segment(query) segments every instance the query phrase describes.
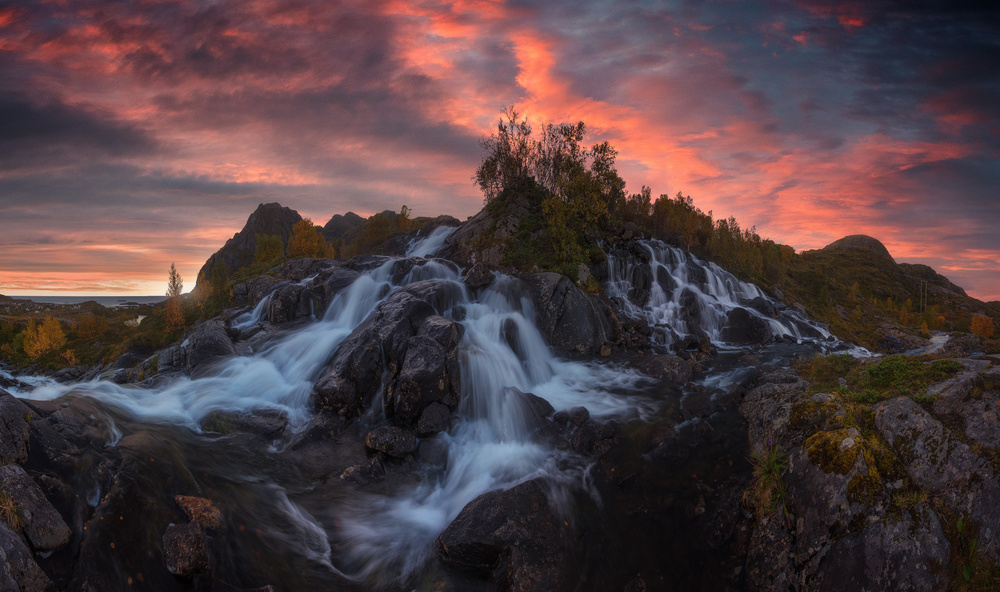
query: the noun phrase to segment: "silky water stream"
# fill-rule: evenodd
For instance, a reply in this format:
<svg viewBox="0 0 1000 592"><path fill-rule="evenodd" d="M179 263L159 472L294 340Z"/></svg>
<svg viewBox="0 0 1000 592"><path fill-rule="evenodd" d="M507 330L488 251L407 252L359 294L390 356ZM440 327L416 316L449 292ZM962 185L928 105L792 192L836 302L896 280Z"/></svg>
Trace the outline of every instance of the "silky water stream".
<svg viewBox="0 0 1000 592"><path fill-rule="evenodd" d="M481 494L541 477L552 504L574 533L574 572L581 590L619 589L638 573L651 589L711 589L740 569L731 516L739 514L737 496L749 478L745 432L737 411L738 386L760 363L780 363L829 339L829 333L792 311L767 320L773 334L789 336L784 343L751 353L726 346L688 386L664 384L614 363L556 358L537 329L533 306L519 279L499 275L489 287L470 293L452 264L420 258L402 279L391 281L398 259L388 259L336 295L320 319L276 337L253 355L228 358L199 378L177 377L148 388L102 381L73 384L44 384L15 394L102 418L101 446L118 451L135 468L135 487L152 501L145 508L170 508L175 493L206 496L224 510L225 532L211 539L215 579L235 588L276 584L281 590L424 589L446 580L456 589L488 589L485 581L441 568L433 559L433 541L466 505ZM416 280L448 284L437 311L465 327L459 347L462 399L451 428L432 440L448 458L442 465L410 460L393 469L392 478L363 487L339 479L344 468L366 461L363 434L382 419L378 406L353 423L337 417L317 419L309 405L310 390L338 346L393 292ZM660 244L646 243L654 286L648 302L637 304L627 296L629 278L642 263L611 258L606 289L628 314L656 326L662 346L692 330L677 314L680 293L697 294L701 328L717 340L727 311L752 298L766 298L758 289ZM119 519L120 528L90 537L131 538L79 559L100 564L110 583L127 583L163 568L155 553L165 524L184 515L161 510L113 517L104 508L119 474L100 477L101 449L80 458L77 487L86 489L94 520ZM614 421L622 438L599 462L537 438L530 413L508 387L544 398L557 411L584 406L595 421ZM252 414L266 427L279 417L289 425L285 430L235 430L226 434L204 428L216 414ZM442 231L411 247L410 254L429 255L448 237ZM261 322L265 304L236 318L233 324L242 329ZM186 589L184 580L145 582L150 589ZM63 550L44 560L56 570Z"/></svg>

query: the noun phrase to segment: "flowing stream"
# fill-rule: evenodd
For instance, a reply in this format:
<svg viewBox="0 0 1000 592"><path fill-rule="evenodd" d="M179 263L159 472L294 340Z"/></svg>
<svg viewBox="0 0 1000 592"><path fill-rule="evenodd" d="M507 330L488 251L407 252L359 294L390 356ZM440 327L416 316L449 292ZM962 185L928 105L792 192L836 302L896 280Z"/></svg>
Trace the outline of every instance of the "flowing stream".
<svg viewBox="0 0 1000 592"><path fill-rule="evenodd" d="M710 420L729 430L725 452L713 451L714 458L730 458L728 467L709 470L721 480L734 471L746 471L733 404L720 401L751 369L737 361L738 354L725 355L696 380L694 392L683 392L614 364L565 360L554 356L535 323L534 308L518 279L499 274L491 285L471 295L452 264L429 258L455 229L439 229L408 249L408 257L420 257L404 277L393 283L394 258L365 273L336 295L317 320L278 336L251 355L230 357L201 378L175 377L153 388L103 381L69 384L41 382L13 394L32 400L94 399L115 427L107 445L117 446L123 434L147 431L174 447L175 462L206 496L231 509L231 522L254 524L257 538L247 535L233 555L250 552L269 557L267 575L287 589L321 589L336 581L349 586L412 589L433 555L433 541L471 500L487 492L543 477L553 504L578 528L618 528L597 520L609 494L592 485L593 460L532 438L537 419L512 387L545 399L557 411L584 406L595 420L614 420L635 430L661 429L694 434L705 413L691 412L695 403L728 413L727 418ZM460 323L465 329L459 347L462 393L456 421L433 441L447 452L444 467L413 462L408 476L383 487L354 488L293 455L297 449L311 445L310 391L338 347L393 292L413 282L430 280L448 285L437 312ZM606 292L630 315L655 327L657 341L665 347L681 336L702 331L719 343L730 311L741 306L763 320L772 334L793 341L832 339L825 328L810 322L796 310L781 307L773 317L747 305L756 299L778 309L758 288L657 241L649 241L647 263L611 254ZM244 440L203 431L203 423L214 413L248 413L263 410L284 414L290 427L282 438L265 447L249 448ZM233 329L244 329L262 323L269 297L232 321ZM636 276L645 274L652 279L645 301L635 298ZM338 438L358 442L365 427L359 419ZM361 460L355 451L331 453L342 466ZM221 567L235 581L246 566L236 562ZM649 450L636 450L629 463L649 463ZM590 571L611 569L599 558ZM671 462L691 473L690 460ZM792 354L789 344L773 358ZM637 524L637 534L649 526Z"/></svg>

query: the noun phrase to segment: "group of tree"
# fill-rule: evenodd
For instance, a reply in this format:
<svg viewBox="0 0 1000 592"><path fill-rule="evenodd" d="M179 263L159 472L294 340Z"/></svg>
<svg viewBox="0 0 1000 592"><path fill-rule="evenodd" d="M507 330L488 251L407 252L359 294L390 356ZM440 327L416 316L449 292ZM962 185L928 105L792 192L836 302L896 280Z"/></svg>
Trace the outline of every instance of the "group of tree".
<svg viewBox="0 0 1000 592"><path fill-rule="evenodd" d="M682 247L699 256L709 258L742 277L759 281L767 276L779 278L795 251L790 247L762 239L753 228L742 229L734 217L714 221L711 211L705 213L695 206L691 197L678 192L674 198L662 193L654 202L651 189L644 186L639 193L629 194L615 167L617 150L606 141L585 146L586 126L584 122L558 125L544 124L537 136L528 120L520 117L514 108L506 108L497 124L496 132L482 140L485 155L474 176L474 182L482 190L486 207L503 212L524 201L537 209L544 224L556 268L583 262L596 239L631 224L639 231Z"/></svg>

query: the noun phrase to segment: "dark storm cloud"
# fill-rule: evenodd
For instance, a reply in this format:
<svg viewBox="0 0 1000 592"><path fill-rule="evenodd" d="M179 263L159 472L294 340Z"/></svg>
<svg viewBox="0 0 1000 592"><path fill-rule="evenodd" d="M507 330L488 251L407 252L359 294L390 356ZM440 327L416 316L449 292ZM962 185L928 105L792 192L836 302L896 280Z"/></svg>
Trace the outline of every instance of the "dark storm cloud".
<svg viewBox="0 0 1000 592"><path fill-rule="evenodd" d="M20 92L0 92L0 170L12 170L24 167L43 165L50 166L66 162L95 159L103 157L146 156L157 150L157 143L147 132L132 125L118 121L111 114L94 112L61 103L53 99L34 99Z"/></svg>

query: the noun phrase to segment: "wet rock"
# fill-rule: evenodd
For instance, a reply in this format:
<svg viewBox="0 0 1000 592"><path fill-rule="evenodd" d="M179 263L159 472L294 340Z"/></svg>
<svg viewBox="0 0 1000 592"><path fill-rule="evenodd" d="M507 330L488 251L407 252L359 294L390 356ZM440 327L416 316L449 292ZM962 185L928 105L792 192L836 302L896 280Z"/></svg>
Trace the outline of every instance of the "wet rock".
<svg viewBox="0 0 1000 592"><path fill-rule="evenodd" d="M382 384L384 360L395 366L394 372L403 364L408 342L426 318L434 314L434 310L428 303L405 291L398 291L391 296L341 343L333 359L315 385L310 398L317 409L327 409L349 418L358 416L369 408L376 393Z"/></svg>
<svg viewBox="0 0 1000 592"><path fill-rule="evenodd" d="M320 274L316 279L317 290L322 295L323 307L325 309L336 295L351 285L361 274L357 271L343 267L334 267Z"/></svg>
<svg viewBox="0 0 1000 592"><path fill-rule="evenodd" d="M627 293L627 297L636 305L642 307L648 303L653 279L650 269L647 265L635 265L632 269L630 276L630 286Z"/></svg>
<svg viewBox="0 0 1000 592"><path fill-rule="evenodd" d="M766 342L772 336L767 322L742 307L735 307L727 315L727 324L723 329L721 333L722 340L730 343L741 344L758 344Z"/></svg>
<svg viewBox="0 0 1000 592"><path fill-rule="evenodd" d="M64 546L69 540L71 531L59 513L45 497L41 489L24 470L19 464L11 463L0 468L0 490L10 501L19 520L21 529L34 549L41 551L51 551Z"/></svg>
<svg viewBox="0 0 1000 592"><path fill-rule="evenodd" d="M493 281L495 276L493 272L482 263L477 263L470 268L465 274L463 280L466 285L470 288L475 289L490 285Z"/></svg>
<svg viewBox="0 0 1000 592"><path fill-rule="evenodd" d="M765 298L759 296L747 301L745 305L755 310L768 317L775 318L779 317L779 308L771 301Z"/></svg>
<svg viewBox="0 0 1000 592"><path fill-rule="evenodd" d="M178 495L174 499L177 504L188 516L193 521L203 528L218 529L222 524L222 514L212 501L204 498L192 496Z"/></svg>
<svg viewBox="0 0 1000 592"><path fill-rule="evenodd" d="M237 355L236 351L223 323L216 318L202 323L186 338L187 344L185 348L187 366L193 375L198 375L204 373L208 366L221 359Z"/></svg>
<svg viewBox="0 0 1000 592"><path fill-rule="evenodd" d="M54 589L52 583L47 576L35 562L32 553L17 534L0 520L0 590L15 592L41 592Z"/></svg>
<svg viewBox="0 0 1000 592"><path fill-rule="evenodd" d="M516 434L534 431L546 423L546 419L554 414L554 408L546 400L531 393L525 393L514 387L506 387L500 392L499 405L507 411L508 424L505 426Z"/></svg>
<svg viewBox="0 0 1000 592"><path fill-rule="evenodd" d="M420 461L431 465L444 467L447 463L448 455L448 444L439 438L424 438L419 442L417 456Z"/></svg>
<svg viewBox="0 0 1000 592"><path fill-rule="evenodd" d="M29 427L28 423L34 416L33 411L19 400L6 392L0 391L0 464L5 465L9 463L25 463L28 457L29 447Z"/></svg>
<svg viewBox="0 0 1000 592"><path fill-rule="evenodd" d="M425 436L446 430L449 424L450 417L451 413L447 406L437 402L433 402L424 409L419 420L416 427L416 433L421 436Z"/></svg>
<svg viewBox="0 0 1000 592"><path fill-rule="evenodd" d="M393 457L402 458L414 453L417 449L417 439L413 432L393 426L381 426L369 432L365 437L365 445L370 449L381 452Z"/></svg>
<svg viewBox="0 0 1000 592"><path fill-rule="evenodd" d="M340 475L340 479L347 482L362 485L366 485L384 480L386 473L381 461L378 457L374 457L363 462L346 468Z"/></svg>
<svg viewBox="0 0 1000 592"><path fill-rule="evenodd" d="M170 573L184 577L192 577L206 572L209 567L209 557L203 534L196 521L192 520L188 523L183 525L171 524L167 527L162 540L165 565Z"/></svg>
<svg viewBox="0 0 1000 592"><path fill-rule="evenodd" d="M638 358L631 363L632 367L645 375L674 384L686 384L691 380L693 373L692 364L678 356L665 354Z"/></svg>
<svg viewBox="0 0 1000 592"><path fill-rule="evenodd" d="M288 425L287 415L283 412L275 410L260 409L249 412L233 412L215 411L206 416L201 423L202 430L223 434L244 433L259 436L268 440L275 440L281 438Z"/></svg>
<svg viewBox="0 0 1000 592"><path fill-rule="evenodd" d="M592 421L588 421L579 427L574 433L571 440L571 446L575 452L596 458L600 458L618 445L622 438L616 423L612 422L601 423Z"/></svg>
<svg viewBox="0 0 1000 592"><path fill-rule="evenodd" d="M280 280L274 276L265 274L254 277L246 282L247 306L255 306L273 290Z"/></svg>
<svg viewBox="0 0 1000 592"><path fill-rule="evenodd" d="M186 366L186 357L184 349L175 344L161 351L157 358L157 373L162 374L173 372L178 372L184 370Z"/></svg>
<svg viewBox="0 0 1000 592"><path fill-rule="evenodd" d="M267 318L273 325L292 321L303 318L308 318L316 314L322 314L323 302L321 296L302 284L289 284L277 288L272 295L267 306Z"/></svg>
<svg viewBox="0 0 1000 592"><path fill-rule="evenodd" d="M567 277L559 274L551 273L521 275L535 306L538 327L551 346L562 352L578 354L590 354L598 352L601 346L609 337L610 325L598 306Z"/></svg>
<svg viewBox="0 0 1000 592"><path fill-rule="evenodd" d="M440 345L447 350L453 349L458 343L464 332L463 326L447 318L437 315L433 315L426 318L420 326L418 332L418 336L427 336L434 340Z"/></svg>
<svg viewBox="0 0 1000 592"><path fill-rule="evenodd" d="M436 554L446 565L492 577L500 590L514 590L526 592L559 591L571 589L571 568L567 561L569 534L565 525L550 506L543 487L537 480L532 480L505 491L491 491L470 502L438 538L435 544Z"/></svg>
<svg viewBox="0 0 1000 592"><path fill-rule="evenodd" d="M451 410L457 406L460 392L456 387L458 382L458 367L452 355L453 363L449 364L449 352L435 340L425 335L418 335L410 339L407 344L406 355L396 383L386 402L386 412L396 424L408 427L415 426L425 410L431 403L441 403Z"/></svg>

